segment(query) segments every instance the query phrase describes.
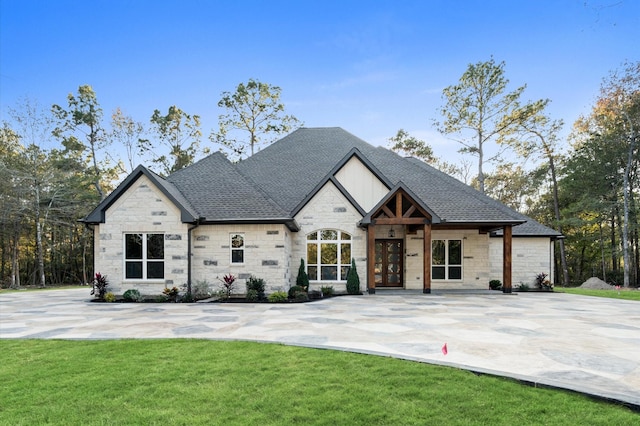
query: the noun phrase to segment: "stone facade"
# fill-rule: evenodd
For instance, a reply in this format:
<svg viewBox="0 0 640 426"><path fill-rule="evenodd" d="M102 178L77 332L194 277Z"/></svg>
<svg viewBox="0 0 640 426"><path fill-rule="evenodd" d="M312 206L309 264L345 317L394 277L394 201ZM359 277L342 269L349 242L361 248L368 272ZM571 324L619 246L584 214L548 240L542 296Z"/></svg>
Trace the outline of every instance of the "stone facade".
<svg viewBox="0 0 640 426"><path fill-rule="evenodd" d="M303 207L295 218L300 227L300 231L292 234L292 258L296 268L291 277L291 285L295 284L297 273L297 267L301 259L305 259L307 264L307 234L324 229L333 229L349 233L352 237L351 248L351 255L355 260L360 279L361 291L366 291L366 231L358 227L358 222L363 218L360 214L331 182L327 182L323 188L319 190L313 198ZM346 281L333 282L327 281L311 282L311 289L318 289L322 286L333 286L335 292L346 292Z"/></svg>
<svg viewBox="0 0 640 426"><path fill-rule="evenodd" d="M554 274L553 261L553 245L548 238L520 237L522 238L513 238L512 247L512 286L515 290L521 283L533 288L536 275L540 273L546 273L552 278ZM502 263L503 243L502 238L490 238L490 248L489 259L491 279L497 279L502 281Z"/></svg>
<svg viewBox="0 0 640 426"><path fill-rule="evenodd" d="M246 293L245 280L252 275L265 280L267 293L283 290L287 291L291 276L290 252L291 248L291 232L283 225L272 225L245 224L241 225L202 225L192 230L192 283L199 281L206 281L214 288L218 288L223 275L231 274L237 277L236 293ZM231 263L231 252L230 237L234 234L242 234L244 238L244 263Z"/></svg>
<svg viewBox="0 0 640 426"><path fill-rule="evenodd" d="M110 284L109 291L120 294L130 288L137 288L142 294L161 294L165 287L179 286L187 282L187 225L181 222L180 210L149 181L145 176L141 176L134 184L105 211L105 222L94 227L95 255L95 271L106 275ZM164 279L152 280L126 280L124 270L124 237L125 233L145 233L164 234L164 254L165 258Z"/></svg>

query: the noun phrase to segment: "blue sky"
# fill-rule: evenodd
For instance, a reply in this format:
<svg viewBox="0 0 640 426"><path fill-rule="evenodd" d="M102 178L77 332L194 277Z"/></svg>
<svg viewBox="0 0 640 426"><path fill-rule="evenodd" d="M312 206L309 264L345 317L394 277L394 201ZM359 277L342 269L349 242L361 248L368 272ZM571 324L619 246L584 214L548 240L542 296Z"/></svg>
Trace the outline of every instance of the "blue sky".
<svg viewBox="0 0 640 426"><path fill-rule="evenodd" d="M174 104L188 113L201 115L205 146L222 110L216 106L222 91L233 91L237 84L252 78L281 87L287 111L302 120L307 127L340 126L374 145L382 145L401 128L429 142L438 156L453 160L459 145L438 135L431 124L441 103L442 88L456 83L469 64L494 58L506 62L506 75L514 88L527 83L526 99L550 98L552 117L565 119L567 132L579 114L588 113L604 76L627 60L640 61L640 2L635 0L390 1L280 0L258 1L174 1L114 0L70 1L0 0L0 119L7 120L7 107L16 106L20 98L28 97L47 107L54 103L65 105L67 95L86 83L93 87L107 118L117 106L139 121L147 122L155 108L164 112Z"/></svg>

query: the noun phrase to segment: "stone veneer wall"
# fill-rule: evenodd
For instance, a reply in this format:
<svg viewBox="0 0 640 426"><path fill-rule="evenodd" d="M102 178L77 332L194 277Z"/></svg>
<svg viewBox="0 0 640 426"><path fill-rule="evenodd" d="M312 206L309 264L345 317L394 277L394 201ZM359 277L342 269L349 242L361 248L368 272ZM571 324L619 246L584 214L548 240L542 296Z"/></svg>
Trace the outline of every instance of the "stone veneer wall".
<svg viewBox="0 0 640 426"><path fill-rule="evenodd" d="M521 283L527 284L530 288L533 288L536 275L543 272L549 275L553 282L553 246L548 237L544 238L530 237L514 237L512 241L512 287L515 289ZM502 281L502 264L503 242L501 237L490 238L490 245L491 261L490 265L491 279L497 279Z"/></svg>
<svg viewBox="0 0 640 426"><path fill-rule="evenodd" d="M165 287L179 286L187 282L187 225L181 223L179 209L166 197L145 176L141 176L105 213L105 223L96 226L94 234L95 248L95 271L106 275L109 282L108 290L119 295L130 288L137 288L143 294L161 294ZM146 281L124 279L124 233L156 233L165 235L164 247L165 261L165 278L160 280Z"/></svg>
<svg viewBox="0 0 640 426"><path fill-rule="evenodd" d="M298 214L295 218L301 229L298 233L292 233L292 245L291 256L294 269L290 279L290 285L295 285L300 259L305 259L305 265L307 264L306 253L306 234L323 229L335 229L349 233L352 237L351 254L355 261L360 280L361 291L366 291L366 258L367 254L366 245L366 231L356 226L362 217L358 212L331 182L328 182ZM346 292L346 281L336 282L318 281L311 283L311 289L318 289L322 286L333 286L335 292Z"/></svg>
<svg viewBox="0 0 640 426"><path fill-rule="evenodd" d="M199 281L206 281L215 289L220 287L220 280L224 275L231 274L237 277L235 293L243 295L246 291L245 281L252 275L265 280L267 293L282 290L288 290L291 277L290 253L291 249L290 236L291 232L283 225L202 225L192 230L192 285ZM236 233L244 234L244 264L231 264L230 235Z"/></svg>
<svg viewBox="0 0 640 426"><path fill-rule="evenodd" d="M479 234L477 230L454 231L438 230L432 230L432 240L443 239L447 240L454 239L462 239L463 249L463 281L455 280L448 281L440 280L432 280L430 289L483 289L488 288L489 274L488 258L489 252L489 243L487 234ZM408 234L405 238L405 289L423 289L423 247L424 231L419 231L415 234Z"/></svg>

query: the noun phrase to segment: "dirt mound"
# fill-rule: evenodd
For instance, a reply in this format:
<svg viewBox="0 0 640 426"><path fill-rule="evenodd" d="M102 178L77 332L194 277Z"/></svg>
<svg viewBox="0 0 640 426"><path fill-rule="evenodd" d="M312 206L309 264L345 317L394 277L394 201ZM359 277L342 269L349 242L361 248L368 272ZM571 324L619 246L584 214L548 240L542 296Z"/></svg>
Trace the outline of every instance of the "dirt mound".
<svg viewBox="0 0 640 426"><path fill-rule="evenodd" d="M591 277L580 286L580 288L591 289L612 289L612 286L607 283L604 281L596 277Z"/></svg>

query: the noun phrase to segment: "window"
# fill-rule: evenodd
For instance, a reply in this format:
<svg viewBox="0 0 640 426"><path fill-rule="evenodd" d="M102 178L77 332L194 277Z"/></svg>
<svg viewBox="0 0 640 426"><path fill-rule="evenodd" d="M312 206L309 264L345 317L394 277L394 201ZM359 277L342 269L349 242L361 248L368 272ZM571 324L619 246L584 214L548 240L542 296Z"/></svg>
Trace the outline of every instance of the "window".
<svg viewBox="0 0 640 426"><path fill-rule="evenodd" d="M432 279L437 280L462 280L462 240L432 240Z"/></svg>
<svg viewBox="0 0 640 426"><path fill-rule="evenodd" d="M345 232L334 230L321 230L307 235L307 271L310 281L345 281L351 262L351 235Z"/></svg>
<svg viewBox="0 0 640 426"><path fill-rule="evenodd" d="M125 234L125 279L140 279L145 280L164 279L164 234L153 234L137 233L135 234Z"/></svg>
<svg viewBox="0 0 640 426"><path fill-rule="evenodd" d="M231 234L230 238L231 242L230 241L231 251L231 264L240 264L244 263L244 250L245 246L244 241L244 234Z"/></svg>

